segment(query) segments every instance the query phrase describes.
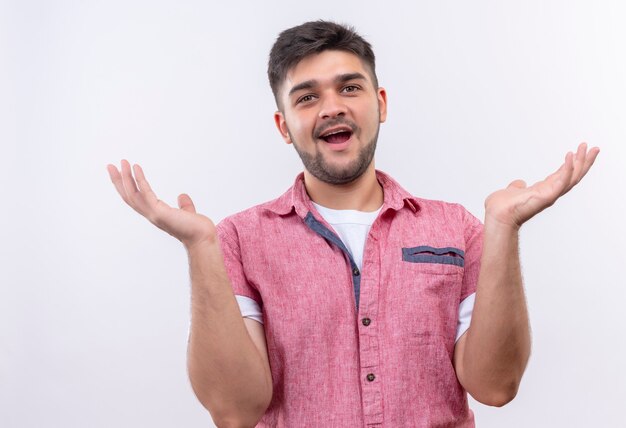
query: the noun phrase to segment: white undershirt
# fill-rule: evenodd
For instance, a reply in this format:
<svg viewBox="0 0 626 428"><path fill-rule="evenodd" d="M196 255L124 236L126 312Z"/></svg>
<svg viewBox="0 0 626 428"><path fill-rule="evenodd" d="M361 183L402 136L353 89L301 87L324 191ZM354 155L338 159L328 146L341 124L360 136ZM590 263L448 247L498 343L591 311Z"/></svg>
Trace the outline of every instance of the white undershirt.
<svg viewBox="0 0 626 428"><path fill-rule="evenodd" d="M336 210L327 208L314 203L313 204L322 217L330 224L337 233L351 254L355 263L361 270L364 249L367 236L372 225L380 212L380 208L372 212L365 212L354 210ZM456 341L460 338L469 326L474 304L475 292L463 300L459 306L459 320L457 324ZM236 298L243 317L253 319L263 324L262 313L260 307L256 301L246 296L236 295Z"/></svg>

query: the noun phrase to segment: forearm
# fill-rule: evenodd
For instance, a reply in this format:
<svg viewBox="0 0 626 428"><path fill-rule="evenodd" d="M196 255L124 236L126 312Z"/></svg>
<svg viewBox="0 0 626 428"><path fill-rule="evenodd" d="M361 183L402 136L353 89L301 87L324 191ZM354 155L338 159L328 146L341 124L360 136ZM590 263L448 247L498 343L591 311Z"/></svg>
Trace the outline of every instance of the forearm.
<svg viewBox="0 0 626 428"><path fill-rule="evenodd" d="M520 269L518 243L518 229L501 225L487 220L485 224L483 250L475 304L470 327L465 340L459 379L468 392L479 401L493 405L503 405L515 396L530 354L530 336L528 316Z"/></svg>
<svg viewBox="0 0 626 428"><path fill-rule="evenodd" d="M188 249L191 281L191 327L188 348L188 366L191 383L199 400L210 412L216 422L224 420L224 425L230 425L233 416L253 424L264 413L271 399L272 391L271 376L267 369L267 365L249 335L238 307L226 272L218 242L197 244L193 249Z"/></svg>

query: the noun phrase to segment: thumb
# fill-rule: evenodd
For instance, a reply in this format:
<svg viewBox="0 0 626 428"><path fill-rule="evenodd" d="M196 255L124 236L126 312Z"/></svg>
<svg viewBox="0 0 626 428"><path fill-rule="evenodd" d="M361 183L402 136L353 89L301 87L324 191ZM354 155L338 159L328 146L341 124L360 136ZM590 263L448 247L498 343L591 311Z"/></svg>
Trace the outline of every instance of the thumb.
<svg viewBox="0 0 626 428"><path fill-rule="evenodd" d="M516 188L523 189L527 186L525 181L520 179L516 180L515 180L508 185L507 188Z"/></svg>
<svg viewBox="0 0 626 428"><path fill-rule="evenodd" d="M191 213L195 213L196 212L195 207L190 197L186 194L180 194L177 201L178 203L179 208L183 210Z"/></svg>

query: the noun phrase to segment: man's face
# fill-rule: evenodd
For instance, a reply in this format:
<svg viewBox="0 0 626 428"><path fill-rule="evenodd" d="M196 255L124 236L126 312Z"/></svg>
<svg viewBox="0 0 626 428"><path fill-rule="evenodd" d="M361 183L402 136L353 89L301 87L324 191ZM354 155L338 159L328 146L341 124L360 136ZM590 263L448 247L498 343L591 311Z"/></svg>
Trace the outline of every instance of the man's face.
<svg viewBox="0 0 626 428"><path fill-rule="evenodd" d="M380 123L386 119L386 94L383 88L375 89L369 70L356 55L344 51L328 50L305 58L289 71L279 93L282 110L275 113L276 124L284 139L289 144L293 143L307 170L317 179L330 184L343 184L351 182L361 176L369 166L374 156Z"/></svg>

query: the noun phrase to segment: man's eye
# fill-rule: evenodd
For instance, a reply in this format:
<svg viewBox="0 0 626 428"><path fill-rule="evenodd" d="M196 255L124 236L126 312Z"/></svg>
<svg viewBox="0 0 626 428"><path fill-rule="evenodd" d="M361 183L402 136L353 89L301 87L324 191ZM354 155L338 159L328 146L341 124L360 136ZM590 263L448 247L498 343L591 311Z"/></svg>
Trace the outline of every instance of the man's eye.
<svg viewBox="0 0 626 428"><path fill-rule="evenodd" d="M309 94L302 97L297 100L297 103L308 102L313 100L314 96Z"/></svg>
<svg viewBox="0 0 626 428"><path fill-rule="evenodd" d="M349 85L343 88L343 92L349 92L347 93L354 92L355 92L359 90L360 89L358 86L354 85Z"/></svg>

